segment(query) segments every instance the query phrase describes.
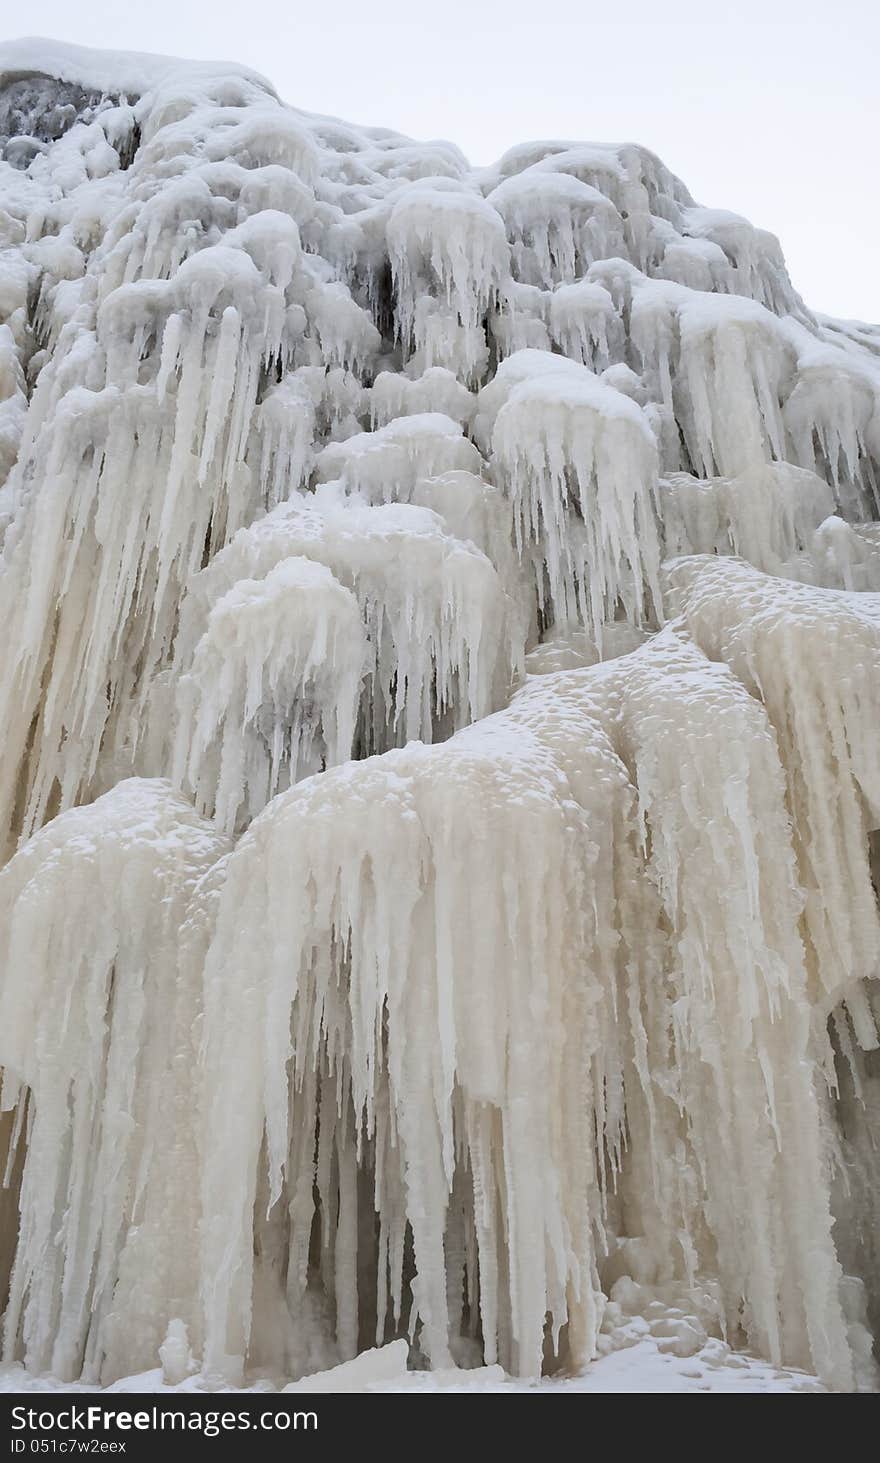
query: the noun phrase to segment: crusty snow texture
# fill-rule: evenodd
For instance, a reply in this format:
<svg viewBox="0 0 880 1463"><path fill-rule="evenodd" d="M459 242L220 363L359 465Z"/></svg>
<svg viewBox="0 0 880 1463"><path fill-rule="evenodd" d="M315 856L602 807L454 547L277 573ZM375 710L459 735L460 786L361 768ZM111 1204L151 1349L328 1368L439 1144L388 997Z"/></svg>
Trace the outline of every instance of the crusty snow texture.
<svg viewBox="0 0 880 1463"><path fill-rule="evenodd" d="M731 1345L847 1392L876 1386L870 1333L878 1334L880 702L880 330L814 317L791 287L777 241L734 215L706 209L643 147L547 142L515 147L493 169L473 170L455 148L296 112L249 71L20 41L0 50L0 624L0 828L0 1043L5 1171L0 1267L4 1359L33 1375L103 1386L161 1364L167 1385L283 1385L392 1342L390 1368L493 1368L486 1376L568 1373L643 1338L710 1369Z"/></svg>

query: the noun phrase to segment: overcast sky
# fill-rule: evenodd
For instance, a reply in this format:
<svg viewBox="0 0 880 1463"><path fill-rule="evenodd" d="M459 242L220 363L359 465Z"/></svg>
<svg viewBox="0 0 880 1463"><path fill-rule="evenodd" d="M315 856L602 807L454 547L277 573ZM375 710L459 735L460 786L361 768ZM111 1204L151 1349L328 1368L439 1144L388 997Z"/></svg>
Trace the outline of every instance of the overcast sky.
<svg viewBox="0 0 880 1463"><path fill-rule="evenodd" d="M703 204L735 210L780 236L794 283L815 310L880 321L880 171L878 167L880 46L880 0L730 0L721 19L718 6L689 0L533 1L438 0L432 5L401 1L235 0L152 0L130 7L122 0L42 0L32 10L0 0L0 32L4 38L35 32L88 45L241 62L263 72L291 104L356 121L392 127L418 138L448 137L476 163L490 162L515 142L536 138L642 142L660 155Z"/></svg>

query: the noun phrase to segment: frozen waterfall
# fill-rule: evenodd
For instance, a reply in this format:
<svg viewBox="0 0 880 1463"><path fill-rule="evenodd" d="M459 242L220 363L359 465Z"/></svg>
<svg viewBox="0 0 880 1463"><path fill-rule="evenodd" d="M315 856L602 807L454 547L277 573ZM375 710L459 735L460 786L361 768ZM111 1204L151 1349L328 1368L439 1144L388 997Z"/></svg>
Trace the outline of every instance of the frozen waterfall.
<svg viewBox="0 0 880 1463"><path fill-rule="evenodd" d="M208 1387L295 1380L397 1339L415 1368L497 1365L521 1377L578 1370L619 1342L624 1316L659 1325L681 1354L721 1344L814 1374L835 1391L876 1390L880 1307L880 330L815 317L791 286L777 240L734 215L705 207L644 147L552 142L519 145L489 169L472 169L456 148L296 111L245 68L95 52L34 40L0 46L0 829L0 1298L3 1356L35 1373L100 1385L156 1365L199 1369Z"/></svg>

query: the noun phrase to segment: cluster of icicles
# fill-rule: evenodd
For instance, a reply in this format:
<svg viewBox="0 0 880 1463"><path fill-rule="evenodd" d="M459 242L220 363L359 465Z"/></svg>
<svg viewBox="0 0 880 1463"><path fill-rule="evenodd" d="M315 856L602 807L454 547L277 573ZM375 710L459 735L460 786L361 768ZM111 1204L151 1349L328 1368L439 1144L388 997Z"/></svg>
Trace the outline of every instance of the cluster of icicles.
<svg viewBox="0 0 880 1463"><path fill-rule="evenodd" d="M413 1365L494 1362L522 1375L582 1367L595 1354L608 1288L637 1251L639 1285L678 1282L713 1303L718 1333L844 1390L872 1386L869 1330L878 1328L880 920L872 864L880 807L880 331L813 317L791 288L776 241L733 215L702 209L653 155L637 147L535 143L478 172L452 147L300 114L249 72L19 44L0 54L15 101L0 179L0 420L1 826L9 841L0 882L0 1053L5 1161L0 1267L4 1357L54 1377L104 1383L153 1365L170 1325L185 1333L208 1385L294 1377L400 1335L411 1338ZM79 86L89 108L52 105Z"/></svg>

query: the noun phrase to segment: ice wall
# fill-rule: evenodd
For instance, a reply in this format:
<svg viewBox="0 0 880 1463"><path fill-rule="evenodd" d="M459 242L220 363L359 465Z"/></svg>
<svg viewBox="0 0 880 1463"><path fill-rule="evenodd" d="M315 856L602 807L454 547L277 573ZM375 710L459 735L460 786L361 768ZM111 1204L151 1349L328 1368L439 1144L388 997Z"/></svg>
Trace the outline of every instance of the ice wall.
<svg viewBox="0 0 880 1463"><path fill-rule="evenodd" d="M684 1293L713 1333L849 1391L877 1385L870 1349L880 1315L876 1230L880 601L880 356L872 328L815 318L791 286L777 241L734 215L706 208L644 147L548 142L514 147L493 169L473 170L456 148L298 112L243 68L97 53L35 40L0 48L0 609L7 640L1 671L0 1063L2 1082L4 1354L38 1372L101 1383L156 1364L200 1367L209 1386L260 1374L278 1385L404 1336L414 1365L496 1364L523 1375L584 1366L615 1333L612 1317Z"/></svg>

